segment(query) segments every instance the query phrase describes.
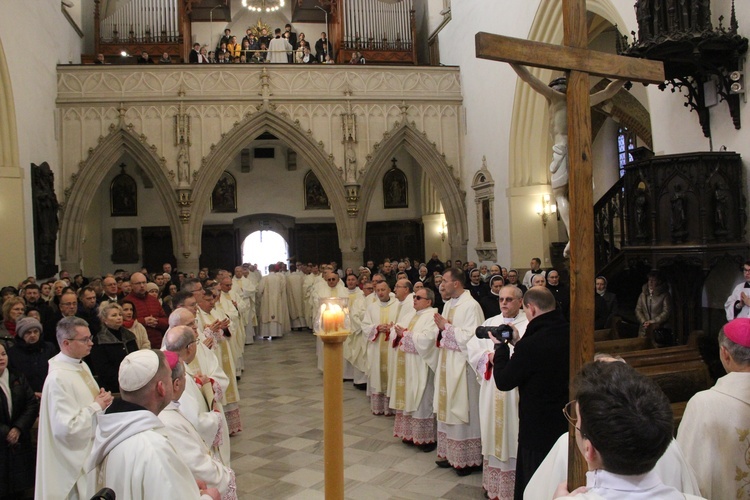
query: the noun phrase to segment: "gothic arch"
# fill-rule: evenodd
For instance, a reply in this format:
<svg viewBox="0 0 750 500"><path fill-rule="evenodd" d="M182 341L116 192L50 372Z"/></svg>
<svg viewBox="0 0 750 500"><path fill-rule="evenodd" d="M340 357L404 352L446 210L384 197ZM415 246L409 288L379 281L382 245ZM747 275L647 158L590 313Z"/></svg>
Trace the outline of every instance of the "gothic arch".
<svg viewBox="0 0 750 500"><path fill-rule="evenodd" d="M509 175L511 187L518 187L547 184L547 167L551 158L549 154L551 144L548 145L547 122L541 118L547 114L546 101L519 78L516 85L512 116L512 125L509 149L509 160L508 164L512 166ZM542 0L539 6L528 36L529 40L561 45L563 39L562 4L559 0ZM611 0L590 0L586 3L588 11L601 17L613 25L618 25L621 32L626 32L627 25ZM549 81L552 71L538 68L528 68L532 73L543 81Z"/></svg>
<svg viewBox="0 0 750 500"><path fill-rule="evenodd" d="M445 158L425 136L408 123L404 123L384 135L383 141L375 145L374 151L365 167L363 176L360 180L361 188L360 205L361 209L357 222L356 233L362 244L360 248L364 247L367 216L371 200L376 189L380 189L382 176L390 167L390 160L396 151L403 147L417 162L431 180L440 197L448 227L449 240L451 249L451 258L466 258L466 248L468 240L467 219L465 200L465 192L460 189L459 184L453 173L453 167L447 164Z"/></svg>
<svg viewBox="0 0 750 500"><path fill-rule="evenodd" d="M212 190L226 166L236 157L249 141L264 132L270 132L297 152L315 173L329 197L334 217L338 230L340 246L344 246L349 239L344 186L338 169L324 149L322 143L316 143L310 134L305 134L297 123L271 109L265 109L249 116L224 135L221 140L204 159L193 184L193 216L189 222L187 247L196 259L200 252L201 231L204 217Z"/></svg>
<svg viewBox="0 0 750 500"><path fill-rule="evenodd" d="M154 184L168 218L175 250L181 248L182 237L174 190L162 167L161 159L157 156L154 149L145 145L140 137L126 128L115 128L109 135L101 140L85 161L77 174L73 174L72 184L66 191L66 198L61 222L60 241L60 257L63 268L78 269L81 256L83 221L93 199L111 166L115 164L123 153L127 152L147 174Z"/></svg>

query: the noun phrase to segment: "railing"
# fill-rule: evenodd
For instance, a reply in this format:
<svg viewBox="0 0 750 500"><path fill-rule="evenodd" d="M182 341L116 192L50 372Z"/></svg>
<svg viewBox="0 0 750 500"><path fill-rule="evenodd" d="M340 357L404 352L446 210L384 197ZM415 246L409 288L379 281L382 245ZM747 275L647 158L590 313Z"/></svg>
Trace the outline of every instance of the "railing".
<svg viewBox="0 0 750 500"><path fill-rule="evenodd" d="M594 206L594 231L595 253L595 266L598 272L613 260L620 252L627 242L627 212L624 177L618 180L600 199Z"/></svg>

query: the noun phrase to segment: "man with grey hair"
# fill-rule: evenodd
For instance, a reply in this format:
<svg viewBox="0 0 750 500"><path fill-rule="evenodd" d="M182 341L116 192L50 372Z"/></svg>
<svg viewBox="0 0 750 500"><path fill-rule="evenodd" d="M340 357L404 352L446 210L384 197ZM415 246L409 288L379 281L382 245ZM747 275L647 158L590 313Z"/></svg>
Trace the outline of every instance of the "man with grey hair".
<svg viewBox="0 0 750 500"><path fill-rule="evenodd" d="M212 455L222 461L225 465L229 465L229 440L226 434L226 426L221 409L220 402L216 400L210 380L201 381L201 385L192 377L187 377L185 390L180 399L181 411L192 424L207 446L212 451ZM178 354L180 361L188 365L195 360L198 344L194 331L188 326L176 326L169 329L165 336L163 349ZM222 444L226 446L225 453L221 453Z"/></svg>
<svg viewBox="0 0 750 500"><path fill-rule="evenodd" d="M721 377L711 389L699 392L690 399L687 405L678 431L677 440L683 451L688 462L694 468L702 496L709 498L750 498L750 481L748 481L750 440L750 318L737 318L726 324L719 333L719 355L727 374Z"/></svg>
<svg viewBox="0 0 750 500"><path fill-rule="evenodd" d="M113 489L119 497L137 500L150 498L211 499L219 500L220 496L216 488L207 488L203 481L197 481L181 457L182 450L177 450L164 433L164 425L156 416L171 402L173 395L172 372L165 353L155 350L140 350L126 356L120 366L118 377L122 397L98 417L94 445L86 463L86 471L96 470L96 490L105 487ZM178 362L172 353L172 360Z"/></svg>
<svg viewBox="0 0 750 500"><path fill-rule="evenodd" d="M99 388L87 364L82 362L83 358L89 355L93 343L87 322L77 317L65 317L58 323L56 333L57 339L61 352L49 360L49 372L43 388L40 408L35 495L37 499L57 498L73 499L88 498L87 478L83 467L92 445L92 433L95 415L100 413L113 402L111 393Z"/></svg>

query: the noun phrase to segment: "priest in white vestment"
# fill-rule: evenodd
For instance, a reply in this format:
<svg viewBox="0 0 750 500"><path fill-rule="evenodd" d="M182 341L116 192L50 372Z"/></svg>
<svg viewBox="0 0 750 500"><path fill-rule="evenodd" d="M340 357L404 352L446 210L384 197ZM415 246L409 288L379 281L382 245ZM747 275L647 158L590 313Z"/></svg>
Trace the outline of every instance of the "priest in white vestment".
<svg viewBox="0 0 750 500"><path fill-rule="evenodd" d="M395 387L390 400L390 405L396 412L394 424L394 436L417 446L424 452L432 452L436 447L436 423L433 408L434 386L434 370L437 366L438 352L435 343L439 332L433 318L438 309L432 307L434 300L434 291L423 288L413 294L413 311L408 315L407 322L404 326L399 322L394 326L397 344L396 360L394 373Z"/></svg>
<svg viewBox="0 0 750 500"><path fill-rule="evenodd" d="M276 265L269 265L269 275L263 277L261 281L258 289L261 296L260 315L260 322L259 335L265 338L282 337L284 333L290 330L285 278L281 273L277 272Z"/></svg>
<svg viewBox="0 0 750 500"><path fill-rule="evenodd" d="M394 325L391 329L390 335L392 340L389 351L388 362L388 385L386 394L390 401L393 399L396 385L396 365L398 357L399 347L395 325L406 327L414 314L415 313L411 282L406 278L397 280L394 290L394 294L397 301L398 301Z"/></svg>
<svg viewBox="0 0 750 500"><path fill-rule="evenodd" d="M313 265L309 267L310 271L305 277L303 283L304 315L308 328L312 329L314 326L313 319L314 321L314 314L313 295L315 287L319 282L324 282L324 280L320 273L318 265Z"/></svg>
<svg viewBox="0 0 750 500"><path fill-rule="evenodd" d="M389 285L383 280L376 285L374 294L377 298L376 302L368 306L362 322L362 331L368 340L367 353L367 366L368 384L367 391L370 397L372 413L376 415L393 415L386 393L388 386L388 358L390 350L390 333L398 311L398 301L392 296Z"/></svg>
<svg viewBox="0 0 750 500"><path fill-rule="evenodd" d="M173 447L179 450L182 458L194 476L206 482L208 487L216 488L220 493L222 500L237 500L236 481L234 471L223 463L213 455L193 424L182 411L181 398L185 390L186 380L190 378L186 373L186 365L176 354L166 350L165 355L172 371L171 375L173 387L173 394L172 401L158 415L159 419L164 423L167 436Z"/></svg>
<svg viewBox="0 0 750 500"><path fill-rule="evenodd" d="M695 471L699 487L703 496L713 499L734 498L750 498L750 318L737 318L728 323L719 331L720 360L728 374L718 379L711 389L699 392L689 400L677 433L677 438L687 461Z"/></svg>
<svg viewBox="0 0 750 500"><path fill-rule="evenodd" d="M88 499L94 492L90 490L84 467L85 462L93 443L94 418L113 402L112 394L99 388L87 364L81 360L90 353L93 344L91 333L85 320L75 317L67 317L58 322L56 336L61 352L49 360L49 371L43 388L40 407L35 486L35 499L41 500L54 499Z"/></svg>
<svg viewBox="0 0 750 500"><path fill-rule="evenodd" d="M290 319L290 323L292 330L301 329L308 326L305 319L304 306L304 283L305 275L302 270L303 264L298 262L293 271L289 273L286 280L287 288L287 296Z"/></svg>
<svg viewBox="0 0 750 500"><path fill-rule="evenodd" d="M243 357L245 342L245 324L243 323L238 304L239 298L233 293L231 277L228 274L220 279L218 287L219 295L215 303L215 307L225 315L230 321L230 328L231 336L229 339L234 356L236 372L236 376L241 376L244 366L244 361Z"/></svg>
<svg viewBox="0 0 750 500"><path fill-rule="evenodd" d="M563 413L575 432L575 443L587 466L586 485L569 493L566 482L562 482L555 491L554 498L589 500L640 499L679 500L700 498L665 484L654 469L658 461L664 454L673 440L673 413L668 399L659 386L651 379L624 363L595 361L584 365L570 386L574 388L573 399L564 406Z"/></svg>
<svg viewBox="0 0 750 500"><path fill-rule="evenodd" d="M444 468L453 467L457 474L461 476L480 470L483 463L479 414L479 385L469 364L466 352L466 343L475 335L475 330L484 320L480 305L473 299L469 291L464 289L465 274L460 269L452 268L444 271L441 291L445 302L442 315L435 315L435 322L439 330L438 338L439 362L435 377L434 410L437 416L438 432L437 465Z"/></svg>
<svg viewBox="0 0 750 500"><path fill-rule="evenodd" d="M499 391L494 383L492 364L494 353L494 342L489 339L480 339L475 336L467 344L467 350L470 366L476 371L476 379L480 385L479 404L482 441L483 467L483 486L490 500L498 499L505 500L513 499L514 494L516 459L518 440L518 390ZM501 314L486 320L482 325L492 327L513 324L522 338L529 320L521 309L523 294L518 287L508 285L500 289L498 296Z"/></svg>
<svg viewBox="0 0 750 500"><path fill-rule="evenodd" d="M104 414L98 415L94 443L85 466L87 471L95 470L96 480L95 492L106 486L116 492L117 498L132 500L163 499L219 499L219 492L214 488L199 489L196 479L181 457L181 450L175 449L168 438L164 425L157 416L170 402L173 395L171 372L164 352L152 350L138 350L126 356L120 365L118 377L122 398L115 401Z"/></svg>
<svg viewBox="0 0 750 500"><path fill-rule="evenodd" d="M234 290L240 298L242 302L242 307L240 307L240 313L245 315L245 345L249 345L253 344L256 331L258 325L255 305L256 299L256 287L249 279L243 275L243 266L237 266L232 280Z"/></svg>
<svg viewBox="0 0 750 500"><path fill-rule="evenodd" d="M224 333L224 328L228 328L229 320L220 321L215 315L214 298L210 290L199 299L196 320L201 343L208 336L212 336L214 340L211 349L229 381L229 385L224 392L224 412L229 428L230 435L242 431L242 426L239 408L239 393L236 378L236 371L231 349Z"/></svg>
<svg viewBox="0 0 750 500"><path fill-rule="evenodd" d="M346 289L348 301L351 334L346 339L343 346L344 358L352 367L352 374L354 387L362 390L366 390L367 378L366 370L367 368L367 340L361 329L362 320L365 313L365 307L364 294L358 286L358 281L355 275L348 275L346 278Z"/></svg>

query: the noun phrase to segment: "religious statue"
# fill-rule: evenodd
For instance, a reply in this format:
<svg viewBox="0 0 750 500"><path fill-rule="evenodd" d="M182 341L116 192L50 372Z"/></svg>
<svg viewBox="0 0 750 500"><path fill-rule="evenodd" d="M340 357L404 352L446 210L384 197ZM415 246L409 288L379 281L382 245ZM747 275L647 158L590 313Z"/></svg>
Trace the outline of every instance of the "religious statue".
<svg viewBox="0 0 750 500"><path fill-rule="evenodd" d="M553 159L550 165L552 188L555 196L558 212L563 221L567 231L570 235L568 188L567 154L568 150L567 97L567 82L565 77L558 78L546 85L540 80L531 74L525 67L515 64L510 65L521 79L530 85L533 90L545 97L549 106L549 129L553 142ZM613 97L620 89L626 81L618 80L608 84L606 88L590 96L590 105L595 106ZM564 256L569 258L569 241L564 250Z"/></svg>
<svg viewBox="0 0 750 500"><path fill-rule="evenodd" d="M675 242L684 241L687 233L686 200L681 185L678 184L673 187L673 194L670 200L672 211L672 216L671 220L672 226L672 237Z"/></svg>
<svg viewBox="0 0 750 500"><path fill-rule="evenodd" d="M714 235L720 238L725 237L728 233L728 221L729 199L730 197L729 192L723 182L719 182L715 185L714 192L714 202L715 206L714 219Z"/></svg>
<svg viewBox="0 0 750 500"><path fill-rule="evenodd" d="M635 214L636 238L643 241L647 236L647 213L648 203L645 185L639 185L635 197Z"/></svg>
<svg viewBox="0 0 750 500"><path fill-rule="evenodd" d="M54 191L54 175L48 164L45 162L38 166L33 164L31 169L32 175L33 210L36 276L47 278L58 272L55 263L55 250L59 224L58 215L59 204Z"/></svg>
<svg viewBox="0 0 750 500"><path fill-rule="evenodd" d="M357 180L357 162L356 153L354 149L354 144L352 140L347 140L346 143L345 166L345 184L356 184Z"/></svg>
<svg viewBox="0 0 750 500"><path fill-rule="evenodd" d="M177 160L178 172L178 182L180 186L188 186L190 183L190 172L189 151L186 143L182 142L179 147Z"/></svg>

